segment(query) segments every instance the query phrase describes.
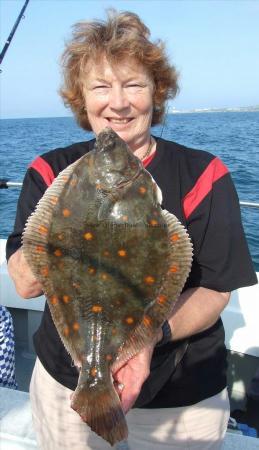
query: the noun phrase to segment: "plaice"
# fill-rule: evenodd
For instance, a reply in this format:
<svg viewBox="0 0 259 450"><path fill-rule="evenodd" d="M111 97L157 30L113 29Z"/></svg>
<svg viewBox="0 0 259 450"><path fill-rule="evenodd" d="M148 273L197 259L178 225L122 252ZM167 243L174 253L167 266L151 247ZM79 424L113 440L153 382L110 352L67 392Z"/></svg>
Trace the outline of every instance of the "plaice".
<svg viewBox="0 0 259 450"><path fill-rule="evenodd" d="M42 284L55 326L63 343L77 366L81 367L78 384L73 397L71 406L95 432L112 445L126 438L128 433L126 421L112 380L111 369L115 370L153 340L160 326L169 315L184 285L190 270L192 257L192 246L185 229L174 216L161 208L160 190L140 161L112 129L105 129L98 135L94 149L61 172L39 202L36 209L27 222L23 236L23 252L33 272Z"/></svg>

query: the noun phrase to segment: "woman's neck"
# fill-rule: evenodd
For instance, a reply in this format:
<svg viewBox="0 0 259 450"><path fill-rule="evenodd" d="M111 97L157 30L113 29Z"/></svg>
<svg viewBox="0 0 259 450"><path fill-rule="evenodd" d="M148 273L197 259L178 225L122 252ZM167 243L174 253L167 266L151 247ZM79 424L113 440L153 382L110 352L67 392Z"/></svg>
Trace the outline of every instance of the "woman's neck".
<svg viewBox="0 0 259 450"><path fill-rule="evenodd" d="M130 147L136 157L137 156L140 160L144 160L145 159L152 154L153 154L156 148L156 142L154 138L150 135L149 134L148 140L144 141L146 142L136 148L135 149L130 146Z"/></svg>

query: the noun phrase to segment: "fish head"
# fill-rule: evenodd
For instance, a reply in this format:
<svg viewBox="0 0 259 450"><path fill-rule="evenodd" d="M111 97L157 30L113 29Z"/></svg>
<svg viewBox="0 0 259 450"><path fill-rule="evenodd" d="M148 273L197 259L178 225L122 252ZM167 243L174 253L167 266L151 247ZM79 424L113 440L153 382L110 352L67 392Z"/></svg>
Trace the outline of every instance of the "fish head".
<svg viewBox="0 0 259 450"><path fill-rule="evenodd" d="M95 182L102 185L105 190L110 191L124 186L129 182L137 177L143 167L141 162L133 153L125 142L110 128L105 128L97 137L94 152L94 163L92 167Z"/></svg>

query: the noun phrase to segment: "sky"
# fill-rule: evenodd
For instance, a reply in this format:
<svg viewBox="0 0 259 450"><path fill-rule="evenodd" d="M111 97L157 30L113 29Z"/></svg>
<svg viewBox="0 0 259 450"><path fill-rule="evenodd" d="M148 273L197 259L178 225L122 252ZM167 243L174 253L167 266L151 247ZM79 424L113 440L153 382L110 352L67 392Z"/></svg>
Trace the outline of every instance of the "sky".
<svg viewBox="0 0 259 450"><path fill-rule="evenodd" d="M0 83L1 96L0 105L0 118L53 117L72 115L69 109L65 108L58 94L58 89L61 81L59 61L65 42L71 36L71 26L80 20L105 19L105 9L112 7L120 11L127 10L137 13L151 30L151 40L162 39L166 44L167 54L180 73L180 93L171 106L179 110L199 108L217 108L259 105L259 0L130 0L126 1L114 0L30 0L25 13L25 19L21 21L7 52L1 66ZM24 3L24 0L0 0L0 48L2 49Z"/></svg>

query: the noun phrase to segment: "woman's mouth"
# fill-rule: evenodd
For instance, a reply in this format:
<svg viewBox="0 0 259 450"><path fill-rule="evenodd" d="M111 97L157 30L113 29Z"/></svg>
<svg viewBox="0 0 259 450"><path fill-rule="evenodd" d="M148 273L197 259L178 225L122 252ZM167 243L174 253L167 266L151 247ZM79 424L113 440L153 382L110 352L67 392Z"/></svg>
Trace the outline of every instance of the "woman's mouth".
<svg viewBox="0 0 259 450"><path fill-rule="evenodd" d="M130 122L130 121L134 119L130 118L117 118L107 117L109 118L105 118L111 123L116 124L126 124Z"/></svg>

